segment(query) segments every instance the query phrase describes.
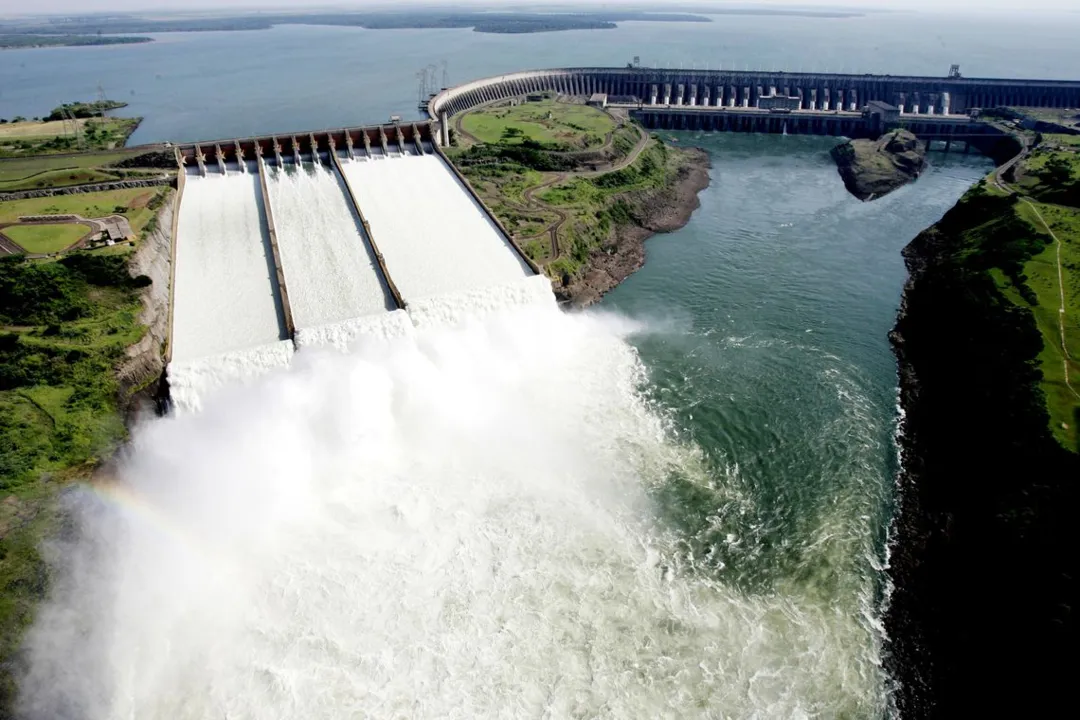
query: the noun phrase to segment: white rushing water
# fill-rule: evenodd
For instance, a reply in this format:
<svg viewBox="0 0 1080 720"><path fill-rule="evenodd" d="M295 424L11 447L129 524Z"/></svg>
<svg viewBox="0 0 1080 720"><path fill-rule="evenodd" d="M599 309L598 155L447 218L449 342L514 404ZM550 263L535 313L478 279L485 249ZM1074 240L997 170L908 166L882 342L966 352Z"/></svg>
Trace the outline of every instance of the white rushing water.
<svg viewBox="0 0 1080 720"><path fill-rule="evenodd" d="M399 155L386 158L345 161L343 168L372 231L375 242L383 254L390 274L406 302L511 283L532 273L489 218L437 155Z"/></svg>
<svg viewBox="0 0 1080 720"><path fill-rule="evenodd" d="M173 362L183 362L271 343L283 338L272 267L272 255L263 225L258 174L231 172L225 176L213 171L205 177L191 175L187 178L179 215L177 237L173 321Z"/></svg>
<svg viewBox="0 0 1080 720"><path fill-rule="evenodd" d="M67 544L52 553L64 565L26 643L30 672L22 681L21 710L28 720L247 720L359 718L682 717L855 717L880 685L851 661L851 647L866 646L865 627L852 613L838 612L808 589L783 587L752 595L678 559L679 534L658 515L650 497L674 475L712 486L693 447L679 443L638 391L644 370L625 336L637 328L614 317L561 313L533 278L528 287L493 290L484 297L455 296L443 310L428 304L421 329L346 354L314 350L297 353L290 369L207 399L202 412L161 420L139 431L114 481L71 497L78 523Z"/></svg>
<svg viewBox="0 0 1080 720"><path fill-rule="evenodd" d="M393 302L376 266L373 253L369 251L342 182L332 168L318 164L313 167L296 169L284 172L268 168L268 188L294 323L298 332L394 309Z"/></svg>

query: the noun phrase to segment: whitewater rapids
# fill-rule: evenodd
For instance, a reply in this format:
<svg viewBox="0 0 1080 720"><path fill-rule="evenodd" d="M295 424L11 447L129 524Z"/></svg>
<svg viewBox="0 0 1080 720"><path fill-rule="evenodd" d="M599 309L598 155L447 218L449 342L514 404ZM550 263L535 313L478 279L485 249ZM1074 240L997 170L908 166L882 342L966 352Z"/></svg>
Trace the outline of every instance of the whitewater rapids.
<svg viewBox="0 0 1080 720"><path fill-rule="evenodd" d="M114 482L72 497L78 529L52 555L64 565L26 645L30 670L21 685L22 716L33 719L266 720L293 718L618 718L862 716L869 698L880 697L880 678L854 649L868 645L864 620L789 585L756 594L725 582L723 573L699 568L683 550L683 529L656 509L655 494L675 475L723 494L723 478L708 478L698 450L684 443L640 393L645 371L626 336L643 328L611 316L560 313L551 302L515 308L358 346L350 354L313 350L296 353L291 365L205 399L202 412L157 421L138 432Z"/></svg>

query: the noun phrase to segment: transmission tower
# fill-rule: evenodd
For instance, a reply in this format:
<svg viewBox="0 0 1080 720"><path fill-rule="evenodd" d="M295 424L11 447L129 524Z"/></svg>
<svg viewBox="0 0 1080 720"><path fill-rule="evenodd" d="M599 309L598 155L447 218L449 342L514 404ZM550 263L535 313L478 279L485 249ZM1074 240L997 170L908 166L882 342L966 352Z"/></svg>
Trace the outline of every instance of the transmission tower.
<svg viewBox="0 0 1080 720"><path fill-rule="evenodd" d="M449 82L448 63L445 59L441 61L442 71L442 88L448 88L450 84Z"/></svg>
<svg viewBox="0 0 1080 720"><path fill-rule="evenodd" d="M70 121L72 130L76 140L76 144L79 149L83 151L85 145L81 127L79 121L75 116L73 112L66 108L61 107L61 115L64 120L65 128Z"/></svg>
<svg viewBox="0 0 1080 720"><path fill-rule="evenodd" d="M102 118L106 117L106 108L109 101L106 95L103 85L100 82L97 87L98 97L98 101L100 104L101 109L100 114Z"/></svg>
<svg viewBox="0 0 1080 720"><path fill-rule="evenodd" d="M422 69L415 74L415 76L418 80L418 103L423 104L426 99L427 95L426 91L427 75L426 69Z"/></svg>

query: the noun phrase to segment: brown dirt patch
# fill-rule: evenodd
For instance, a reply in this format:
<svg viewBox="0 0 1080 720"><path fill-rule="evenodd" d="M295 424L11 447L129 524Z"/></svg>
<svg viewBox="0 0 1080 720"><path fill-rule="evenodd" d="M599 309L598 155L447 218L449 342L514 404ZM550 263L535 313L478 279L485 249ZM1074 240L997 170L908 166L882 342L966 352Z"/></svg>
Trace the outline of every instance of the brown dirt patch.
<svg viewBox="0 0 1080 720"><path fill-rule="evenodd" d="M128 204L129 209L141 209L147 206L154 196L155 192L147 192L134 197Z"/></svg>

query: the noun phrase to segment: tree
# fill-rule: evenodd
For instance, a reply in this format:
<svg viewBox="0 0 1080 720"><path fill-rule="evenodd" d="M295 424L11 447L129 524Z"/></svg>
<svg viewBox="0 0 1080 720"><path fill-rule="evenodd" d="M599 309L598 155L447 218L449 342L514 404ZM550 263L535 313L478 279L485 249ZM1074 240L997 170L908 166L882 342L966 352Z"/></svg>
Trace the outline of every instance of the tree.
<svg viewBox="0 0 1080 720"><path fill-rule="evenodd" d="M1053 185L1065 185L1072 181L1072 166L1065 158L1060 155L1053 155L1046 163L1040 174L1041 178L1046 182Z"/></svg>

